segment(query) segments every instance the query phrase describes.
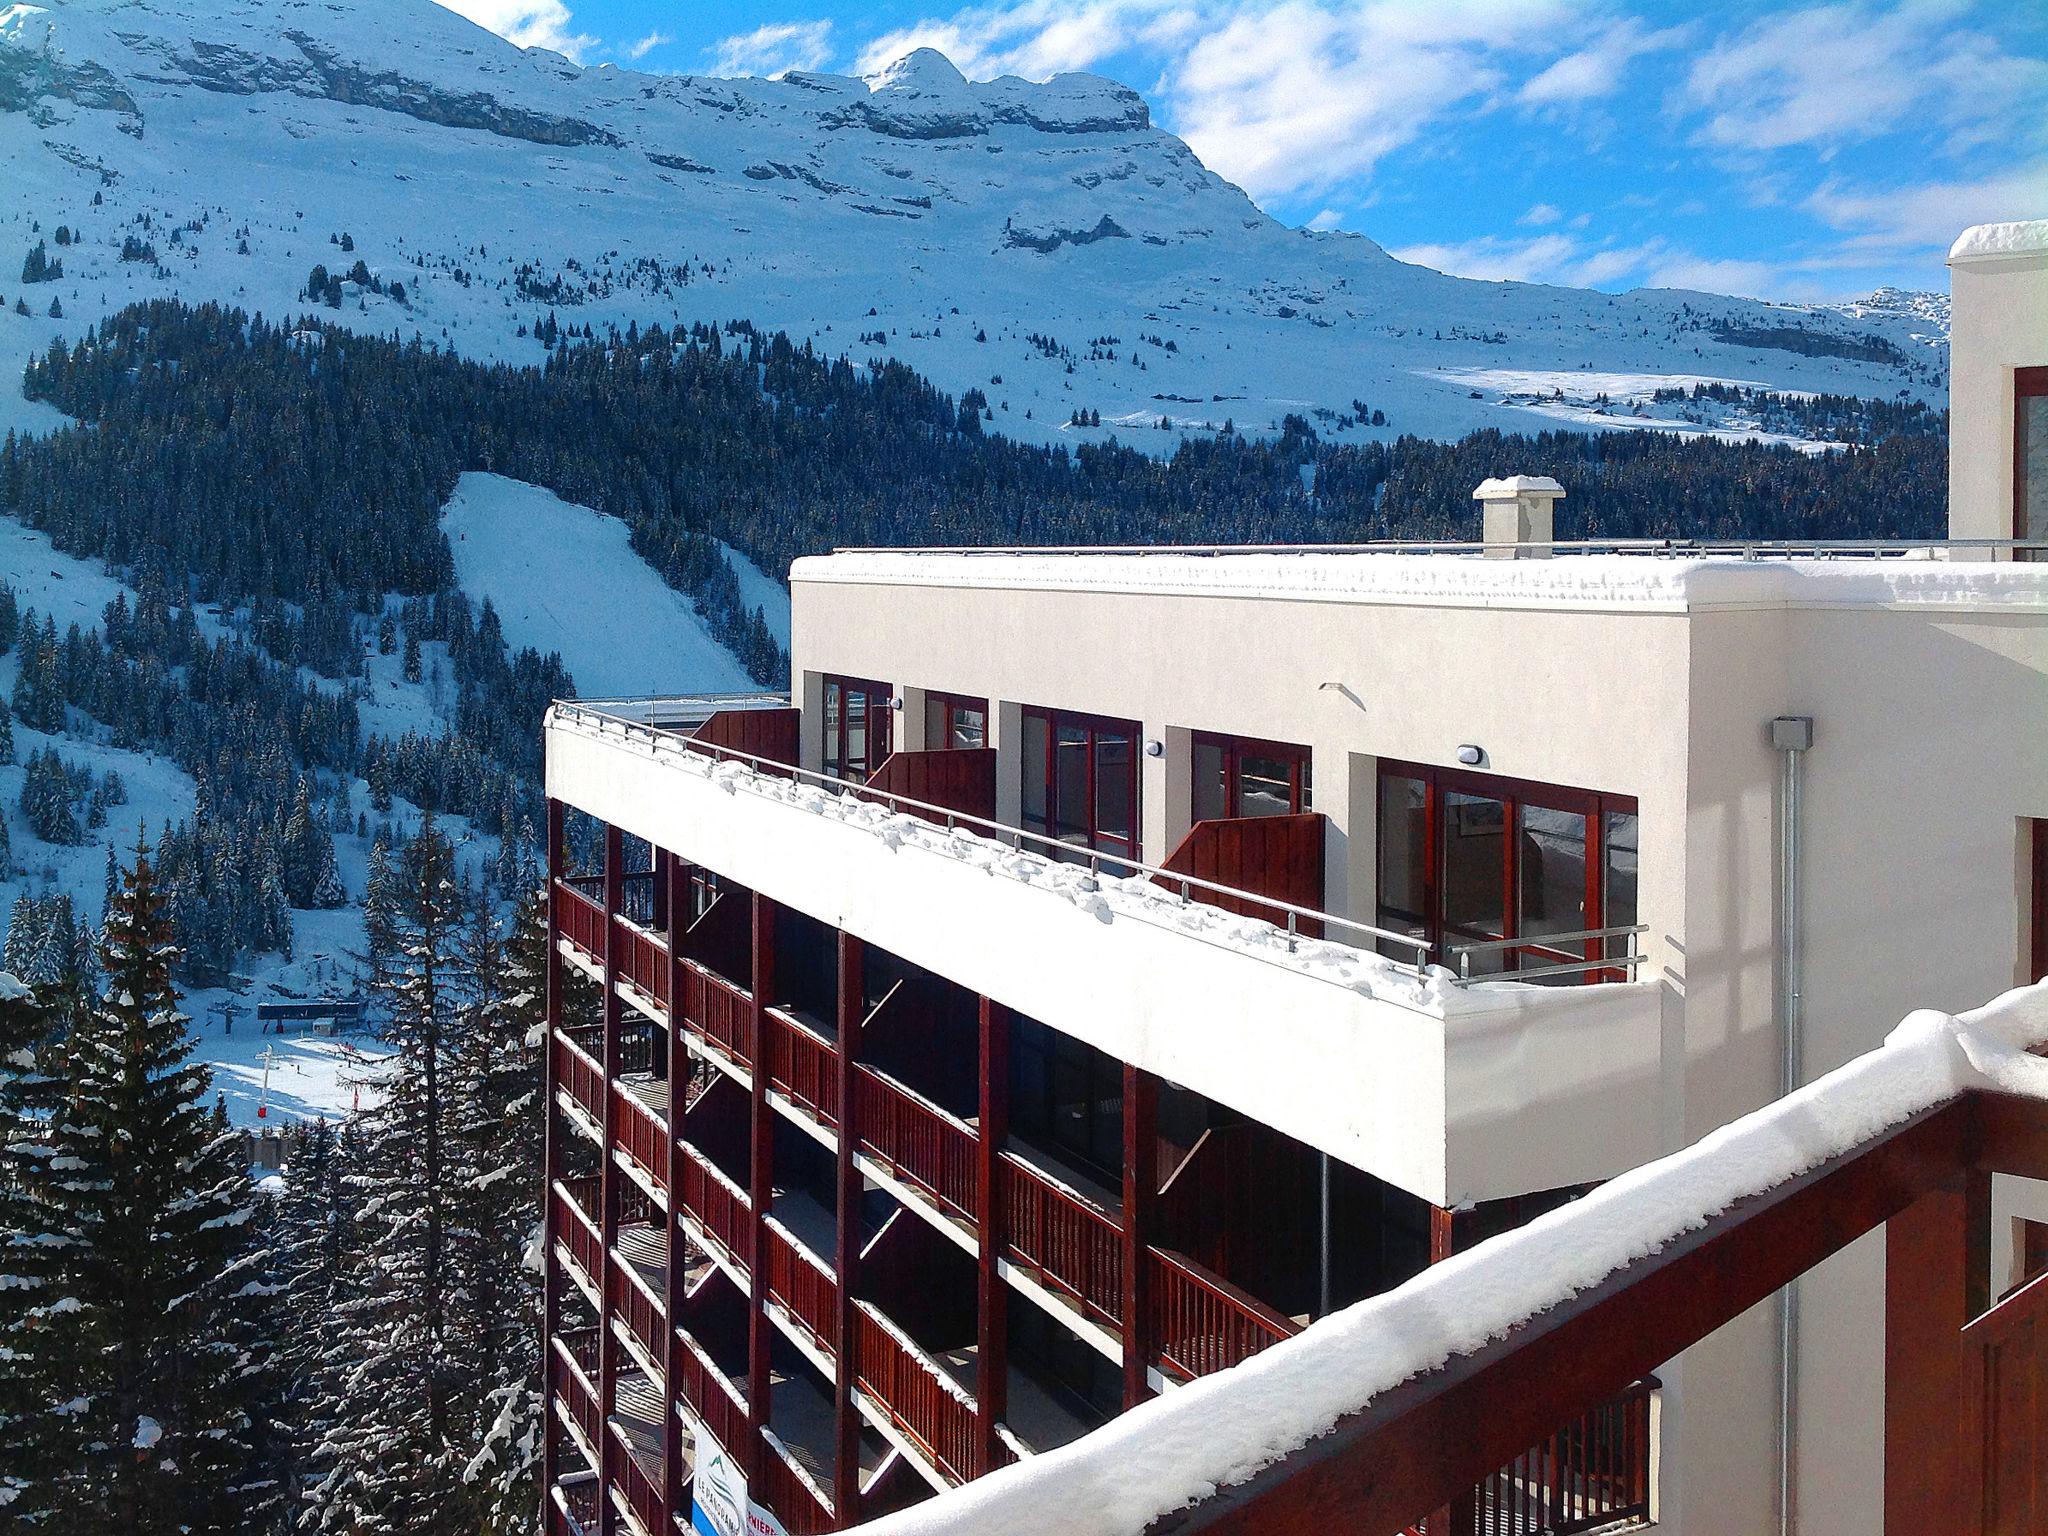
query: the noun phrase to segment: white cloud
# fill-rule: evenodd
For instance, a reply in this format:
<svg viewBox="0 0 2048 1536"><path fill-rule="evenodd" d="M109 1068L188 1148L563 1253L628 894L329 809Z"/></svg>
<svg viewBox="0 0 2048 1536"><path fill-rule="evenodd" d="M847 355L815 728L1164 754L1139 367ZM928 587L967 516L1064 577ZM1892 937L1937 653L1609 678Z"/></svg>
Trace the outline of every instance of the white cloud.
<svg viewBox="0 0 2048 1536"><path fill-rule="evenodd" d="M1561 210L1549 203L1540 202L1531 206L1520 218L1517 222L1525 226L1543 226L1555 223L1562 217Z"/></svg>
<svg viewBox="0 0 2048 1536"><path fill-rule="evenodd" d="M1335 209L1326 207L1316 214L1308 223L1306 227L1316 231L1332 231L1341 228L1344 216Z"/></svg>
<svg viewBox="0 0 2048 1536"><path fill-rule="evenodd" d="M1704 114L1698 135L1705 143L1742 150L1775 150L1807 145L1824 151L1926 122L1947 130L1956 146L1979 142L2029 100L2048 93L2048 63L2008 55L1994 37L1958 24L1967 5L1948 0L1911 0L1890 8L1856 0L1768 17L1715 44L1695 60L1673 104L1683 113Z"/></svg>
<svg viewBox="0 0 2048 1536"><path fill-rule="evenodd" d="M758 76L776 78L791 71L813 71L821 68L831 59L833 23L828 18L815 21L765 24L748 33L725 37L706 51L712 73L721 77Z"/></svg>
<svg viewBox="0 0 2048 1536"><path fill-rule="evenodd" d="M1494 281L1508 280L1568 284L1578 286L1613 283L1644 269L1647 260L1660 248L1655 244L1632 247L1598 247L1559 232L1525 237L1486 235L1468 241L1411 245L1391 252L1399 259L1461 276Z"/></svg>
<svg viewBox="0 0 2048 1536"><path fill-rule="evenodd" d="M1706 258L1682 252L1673 252L1652 266L1648 275L1648 286L1687 289L1749 297L1782 297L1785 284L1783 274L1771 264L1755 260Z"/></svg>
<svg viewBox="0 0 2048 1536"><path fill-rule="evenodd" d="M562 0L441 0L451 9L520 47L545 47L580 62L584 55L600 46L598 37L571 30L572 14Z"/></svg>
<svg viewBox="0 0 2048 1536"><path fill-rule="evenodd" d="M1201 13L1175 0L1015 0L1011 3L967 7L943 18L926 18L884 34L863 47L855 64L860 74L877 73L918 47L931 47L945 54L968 78L986 79L1009 73L1040 81L1058 73L1086 70L1114 54L1138 46L1172 51L1199 33L1206 21Z"/></svg>
<svg viewBox="0 0 2048 1536"><path fill-rule="evenodd" d="M1804 207L1829 226L1844 233L1843 249L1864 254L1922 252L1937 258L1963 229L1977 223L2040 217L2048 213L2048 160L1981 179L1925 182L1888 189L1860 189L1832 180L1807 197Z"/></svg>
<svg viewBox="0 0 2048 1536"><path fill-rule="evenodd" d="M627 56L636 61L643 58L654 49L674 42L676 37L672 34L655 30L630 45L625 50Z"/></svg>
<svg viewBox="0 0 2048 1536"><path fill-rule="evenodd" d="M1523 105L1540 107L1572 105L1610 96L1620 89L1625 68L1638 56L1679 46L1690 33L1682 26L1652 32L1638 18L1627 18L1610 26L1588 46L1561 57L1527 81L1515 94Z"/></svg>

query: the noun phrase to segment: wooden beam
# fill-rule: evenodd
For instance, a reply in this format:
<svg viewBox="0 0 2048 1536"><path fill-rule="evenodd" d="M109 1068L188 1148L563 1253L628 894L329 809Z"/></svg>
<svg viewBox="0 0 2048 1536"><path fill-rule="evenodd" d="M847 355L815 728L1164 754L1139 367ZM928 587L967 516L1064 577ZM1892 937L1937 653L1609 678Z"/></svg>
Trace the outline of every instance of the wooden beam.
<svg viewBox="0 0 2048 1536"><path fill-rule="evenodd" d="M1123 1064L1123 1220L1125 1244L1123 1298L1123 1407L1129 1410L1150 1396L1149 1373L1157 1354L1155 1320L1153 1316L1150 1254L1159 1186L1157 1159L1157 1122L1158 1078L1128 1062Z"/></svg>
<svg viewBox="0 0 2048 1536"><path fill-rule="evenodd" d="M666 917L685 910L687 865L664 850L656 849L656 901L668 937L666 989L670 1002L667 1018L669 1105L664 1152L664 1178L668 1197L664 1228L665 1255L664 1420L664 1504L679 1521L687 1516L683 1493L684 1429L676 1410L681 1391L684 1348L680 1337L687 1284L687 1249L680 1214L685 1156L682 1150L682 1119L686 1107L693 1059L683 1043L683 1028L679 1016L684 972L674 926Z"/></svg>
<svg viewBox="0 0 2048 1536"><path fill-rule="evenodd" d="M854 1300L858 1279L862 1178L855 1160L859 1136L853 1067L859 1056L864 1007L864 945L859 938L840 929L837 933L836 1049L833 1068L837 1081L838 1127L835 1177L837 1310L836 1315L834 1510L836 1525L843 1529L860 1523L860 1464L861 1418L852 1393L856 1376Z"/></svg>
<svg viewBox="0 0 2048 1536"><path fill-rule="evenodd" d="M1965 1385L1961 1329L1988 1306L1991 1174L1973 1169L1921 1197L1886 1223L1884 1529L1893 1536L1961 1528L1972 1481L1965 1471L1984 1430Z"/></svg>
<svg viewBox="0 0 2048 1536"><path fill-rule="evenodd" d="M757 891L751 894L751 965L753 1058L751 1072L748 1265L751 1283L747 1300L749 1352L748 1403L751 1431L746 1448L729 1447L751 1480L758 1478L771 1451L759 1434L769 1425L773 1327L766 1309L768 1250L765 1224L773 1194L774 1111L767 1096L770 1073L768 1033L763 1017L775 985L775 904Z"/></svg>
<svg viewBox="0 0 2048 1536"><path fill-rule="evenodd" d="M1967 1097L1918 1115L1885 1137L1761 1195L1751 1198L1476 1352L1385 1392L1318 1439L1214 1497L1155 1522L1155 1532L1397 1531L1412 1525L1593 1404L1606 1400L1970 1166L1977 1104Z"/></svg>
<svg viewBox="0 0 2048 1536"><path fill-rule="evenodd" d="M599 1536L615 1536L620 1520L610 1492L618 1455L615 1436L609 1432L609 1417L615 1407L621 1345L612 1327L617 1291L616 1267L613 1256L617 1235L623 1173L614 1154L620 1142L614 1083L618 1074L621 1003L616 987L618 939L614 919L623 906L623 836L620 826L607 824L604 834L603 902L604 906L602 1032L603 1101L602 1110L603 1150L600 1179L601 1274L596 1277L601 1305L599 1323L599 1406L605 1425L599 1435L600 1479Z"/></svg>
<svg viewBox="0 0 2048 1536"><path fill-rule="evenodd" d="M977 1147L977 1220L979 1235L977 1269L976 1476L992 1471L999 1462L1000 1448L997 1427L1007 1415L1007 1286L1000 1273L999 1260L1008 1243L1003 1203L1000 1197L1001 1154L1009 1122L1009 1013L1004 1007L986 996L978 998L979 1123Z"/></svg>

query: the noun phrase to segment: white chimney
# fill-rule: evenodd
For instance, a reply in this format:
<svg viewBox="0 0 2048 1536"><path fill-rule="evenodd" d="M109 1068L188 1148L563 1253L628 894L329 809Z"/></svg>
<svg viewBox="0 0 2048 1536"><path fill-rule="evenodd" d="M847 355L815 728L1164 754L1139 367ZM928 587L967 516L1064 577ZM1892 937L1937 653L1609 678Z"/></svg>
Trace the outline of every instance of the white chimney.
<svg viewBox="0 0 2048 1536"><path fill-rule="evenodd" d="M1558 481L1548 477L1516 476L1483 480L1474 492L1473 499L1483 504L1482 541L1486 558L1549 558L1552 552L1554 502L1566 494Z"/></svg>

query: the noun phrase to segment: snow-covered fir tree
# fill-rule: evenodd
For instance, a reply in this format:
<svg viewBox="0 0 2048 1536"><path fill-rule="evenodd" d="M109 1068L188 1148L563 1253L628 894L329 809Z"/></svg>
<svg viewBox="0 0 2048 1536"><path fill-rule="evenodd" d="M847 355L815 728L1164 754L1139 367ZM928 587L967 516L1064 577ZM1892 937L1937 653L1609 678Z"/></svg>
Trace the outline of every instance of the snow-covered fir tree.
<svg viewBox="0 0 2048 1536"><path fill-rule="evenodd" d="M190 1060L192 1041L170 977L174 955L153 868L140 851L114 903L99 950L105 983L96 1005L72 1022L64 1049L66 1077L45 1129L54 1155L31 1168L26 1190L60 1244L60 1296L45 1309L35 1375L61 1430L55 1434L47 1530L69 1536L113 1530L128 1536L247 1531L273 1499L258 1453L270 1295L251 1254L259 1212L234 1133L207 1107L210 1073Z"/></svg>
<svg viewBox="0 0 2048 1536"><path fill-rule="evenodd" d="M47 1530L52 1474L65 1424L49 1411L52 1399L44 1384L45 1322L52 1306L64 1297L59 1281L66 1235L34 1191L47 1185L54 1150L45 1131L58 1086L48 1070L54 1050L52 1019L30 988L9 972L0 971L0 1524L22 1531Z"/></svg>

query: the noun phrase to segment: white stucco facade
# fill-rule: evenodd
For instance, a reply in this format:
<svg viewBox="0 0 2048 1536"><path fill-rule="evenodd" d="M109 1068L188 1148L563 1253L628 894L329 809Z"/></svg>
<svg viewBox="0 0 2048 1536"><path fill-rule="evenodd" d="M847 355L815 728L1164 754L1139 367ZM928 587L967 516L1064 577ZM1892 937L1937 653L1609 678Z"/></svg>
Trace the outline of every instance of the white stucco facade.
<svg viewBox="0 0 2048 1536"><path fill-rule="evenodd" d="M2014 537L2015 377L2017 369L2048 367L2048 219L1974 228L1957 239L1949 260L1952 292L1951 347L1950 518L1953 537L2002 539Z"/></svg>

